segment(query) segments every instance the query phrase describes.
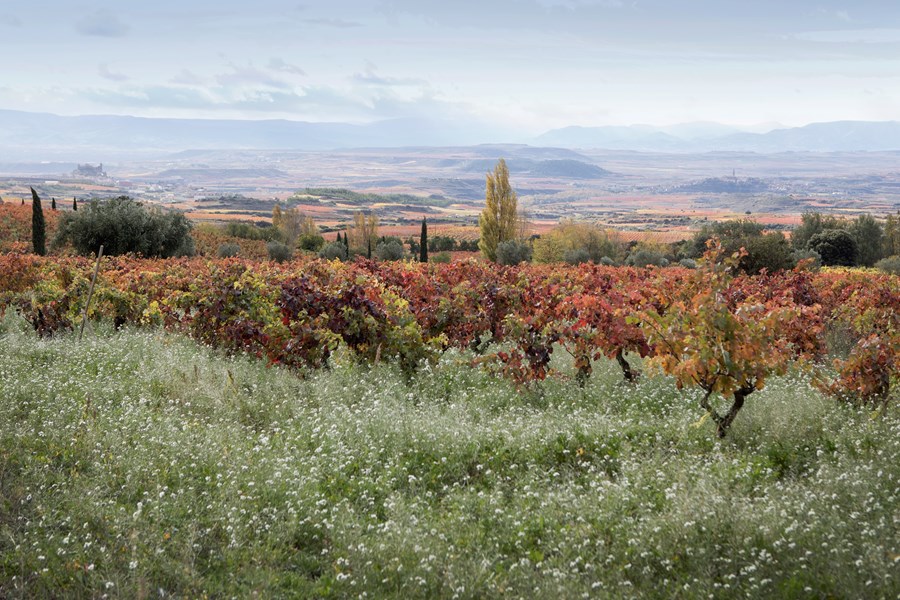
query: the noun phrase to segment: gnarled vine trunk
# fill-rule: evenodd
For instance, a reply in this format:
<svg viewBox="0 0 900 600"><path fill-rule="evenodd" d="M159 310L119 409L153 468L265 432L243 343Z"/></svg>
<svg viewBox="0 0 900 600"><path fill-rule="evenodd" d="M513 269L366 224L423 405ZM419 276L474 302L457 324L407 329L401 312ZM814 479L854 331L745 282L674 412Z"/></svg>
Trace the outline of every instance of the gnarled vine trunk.
<svg viewBox="0 0 900 600"><path fill-rule="evenodd" d="M701 401L701 407L708 411L713 420L716 424L716 434L718 438L724 438L726 434L745 402L746 397L755 390L755 386L748 385L734 391L732 405L729 410L725 415L721 415L713 408L709 402L709 398L713 390L707 390L707 392Z"/></svg>

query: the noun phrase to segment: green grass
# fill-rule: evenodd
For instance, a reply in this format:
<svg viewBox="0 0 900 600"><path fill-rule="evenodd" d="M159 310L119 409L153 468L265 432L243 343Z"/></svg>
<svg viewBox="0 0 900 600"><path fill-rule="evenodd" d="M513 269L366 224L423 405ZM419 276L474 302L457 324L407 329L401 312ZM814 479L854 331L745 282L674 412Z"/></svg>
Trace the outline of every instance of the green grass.
<svg viewBox="0 0 900 600"><path fill-rule="evenodd" d="M40 341L8 315L0 331L0 597L257 597L480 598L502 597L799 598L896 598L900 592L900 425L896 407L879 420L820 396L801 373L773 380L765 390L752 395L726 440L718 442L691 392L678 392L666 378L643 377L637 385L625 385L615 364L599 363L587 388L559 379L525 392L461 363L464 357L451 353L410 379L386 364L368 370L339 355L330 368L302 377L248 358L227 358L183 338L153 331L99 332L79 343L71 335Z"/></svg>

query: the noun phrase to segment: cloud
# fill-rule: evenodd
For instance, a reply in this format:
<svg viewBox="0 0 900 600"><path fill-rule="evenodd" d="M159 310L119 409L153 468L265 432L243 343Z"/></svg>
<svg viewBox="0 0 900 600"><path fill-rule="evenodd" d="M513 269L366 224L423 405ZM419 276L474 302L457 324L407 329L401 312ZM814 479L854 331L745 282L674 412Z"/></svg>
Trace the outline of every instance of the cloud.
<svg viewBox="0 0 900 600"><path fill-rule="evenodd" d="M187 69L183 69L181 71L169 80L170 83L184 85L192 85L199 86L205 84L205 79Z"/></svg>
<svg viewBox="0 0 900 600"><path fill-rule="evenodd" d="M22 20L18 16L11 14L0 14L0 25L11 27L19 27L23 25Z"/></svg>
<svg viewBox="0 0 900 600"><path fill-rule="evenodd" d="M366 85L389 87L404 86L423 86L427 85L427 81L416 78L401 78L387 77L377 74L378 66L368 61L363 73L354 73L351 78L354 82Z"/></svg>
<svg viewBox="0 0 900 600"><path fill-rule="evenodd" d="M900 44L900 29L874 28L872 29L835 30L803 32L794 36L799 40L812 42L842 44Z"/></svg>
<svg viewBox="0 0 900 600"><path fill-rule="evenodd" d="M266 72L251 65L241 66L231 64L232 72L217 75L215 79L220 85L228 87L235 87L252 86L250 87L262 86L279 89L287 89L292 88L290 84L273 76Z"/></svg>
<svg viewBox="0 0 900 600"><path fill-rule="evenodd" d="M272 57L266 67L271 70L298 75L305 76L306 72L298 66L287 62L282 59L277 57Z"/></svg>
<svg viewBox="0 0 900 600"><path fill-rule="evenodd" d="M445 119L472 116L467 107L460 104L448 102L431 94L422 94L412 97L400 97L384 89L367 95L356 89L344 89L325 86L307 86L294 89L237 89L230 87L190 87L171 85L125 85L114 89L92 88L79 91L77 97L104 108L124 109L134 114L149 110L189 111L193 113L256 113L282 118L303 118L317 121L328 120L362 122L415 117Z"/></svg>
<svg viewBox="0 0 900 600"><path fill-rule="evenodd" d="M76 22L75 27L78 32L84 35L90 36L109 37L122 37L128 32L129 26L121 21L117 15L108 9L100 9L86 15Z"/></svg>
<svg viewBox="0 0 900 600"><path fill-rule="evenodd" d="M111 81L119 82L126 81L130 78L127 75L111 71L107 63L101 63L98 67L98 74L102 77Z"/></svg>
<svg viewBox="0 0 900 600"><path fill-rule="evenodd" d="M126 86L116 90L104 89L83 89L79 94L82 98L104 106L133 109L183 109L209 111L221 111L236 110L266 113L284 113L329 111L333 114L358 115L370 110L362 100L330 88L309 87L298 90L236 90L232 88L189 88L181 86L152 85L148 86Z"/></svg>
<svg viewBox="0 0 900 600"><path fill-rule="evenodd" d="M309 19L303 19L302 22L311 25L343 29L350 28L361 27L362 23L335 18L311 18Z"/></svg>
<svg viewBox="0 0 900 600"><path fill-rule="evenodd" d="M202 90L190 88L165 86L129 86L118 90L100 89L82 90L78 95L92 102L106 106L133 108L155 108L159 107L185 109L207 109L213 107L215 103L213 96Z"/></svg>

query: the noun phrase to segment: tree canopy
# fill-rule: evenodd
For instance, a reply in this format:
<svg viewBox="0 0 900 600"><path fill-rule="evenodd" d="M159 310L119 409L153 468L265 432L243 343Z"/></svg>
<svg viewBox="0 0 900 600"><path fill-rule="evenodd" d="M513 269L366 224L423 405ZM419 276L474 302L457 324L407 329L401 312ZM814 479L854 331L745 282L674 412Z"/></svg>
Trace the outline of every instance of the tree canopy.
<svg viewBox="0 0 900 600"><path fill-rule="evenodd" d="M182 212L165 212L155 207L146 207L126 195L108 200L91 202L86 209L68 213L62 219L54 244L59 245L70 242L79 254L95 254L102 244L106 255L133 253L148 257L168 257L192 255L194 251L194 242L190 235L192 225Z"/></svg>
<svg viewBox="0 0 900 600"><path fill-rule="evenodd" d="M500 158L493 172L486 175L486 204L479 218L480 234L479 248L485 257L492 261L497 261L497 249L500 243L516 239L520 224L517 195L509 183L509 172L504 159Z"/></svg>

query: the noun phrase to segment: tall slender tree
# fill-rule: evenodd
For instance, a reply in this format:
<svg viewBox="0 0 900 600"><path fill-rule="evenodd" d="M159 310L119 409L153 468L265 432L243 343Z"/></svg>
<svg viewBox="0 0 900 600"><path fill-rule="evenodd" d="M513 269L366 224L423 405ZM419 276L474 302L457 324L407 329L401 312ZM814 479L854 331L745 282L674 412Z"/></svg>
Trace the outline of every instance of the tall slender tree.
<svg viewBox="0 0 900 600"><path fill-rule="evenodd" d="M31 188L32 198L32 235L33 249L35 254L42 256L46 255L46 239L45 222L40 199L33 187Z"/></svg>
<svg viewBox="0 0 900 600"><path fill-rule="evenodd" d="M420 240L420 262L424 263L428 263L427 230L427 222L425 217L423 217L421 229Z"/></svg>
<svg viewBox="0 0 900 600"><path fill-rule="evenodd" d="M55 197L52 197L51 202L51 209L53 210L57 210L57 206L56 202Z"/></svg>
<svg viewBox="0 0 900 600"><path fill-rule="evenodd" d="M887 214L884 230L884 238L883 242L884 246L883 253L886 256L900 255L900 211L895 215Z"/></svg>
<svg viewBox="0 0 900 600"><path fill-rule="evenodd" d="M486 205L479 218L480 234L479 248L486 258L495 262L497 258L497 247L502 242L516 239L519 220L517 195L509 183L509 173L505 160L500 158L493 172L486 175Z"/></svg>
<svg viewBox="0 0 900 600"><path fill-rule="evenodd" d="M73 211L77 211L78 210L77 197L73 197L73 205L72 207Z"/></svg>

